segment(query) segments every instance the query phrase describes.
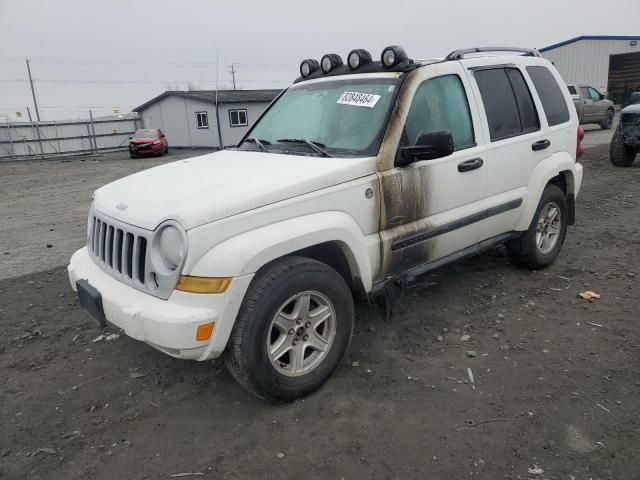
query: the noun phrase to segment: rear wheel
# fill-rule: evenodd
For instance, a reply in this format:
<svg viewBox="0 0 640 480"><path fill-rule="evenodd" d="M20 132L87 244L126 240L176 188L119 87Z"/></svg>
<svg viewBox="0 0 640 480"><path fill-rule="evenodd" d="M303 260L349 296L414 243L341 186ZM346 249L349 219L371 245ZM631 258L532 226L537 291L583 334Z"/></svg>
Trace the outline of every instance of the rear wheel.
<svg viewBox="0 0 640 480"><path fill-rule="evenodd" d="M565 194L560 188L549 183L545 188L529 229L519 238L506 242L507 251L510 259L513 263L526 268L539 269L549 266L557 257L562 247L566 235L568 216L568 209Z"/></svg>
<svg viewBox="0 0 640 480"><path fill-rule="evenodd" d="M608 110L605 117L601 123L600 122L600 127L603 129L611 129L613 125L614 119L614 111L610 109L611 110Z"/></svg>
<svg viewBox="0 0 640 480"><path fill-rule="evenodd" d="M270 400L290 401L306 395L320 387L339 365L347 350L352 336L354 317L353 301L347 284L339 274L325 264L304 257L286 257L265 267L254 280L246 295L232 332L226 352L226 362L229 369L238 382L257 396Z"/></svg>
<svg viewBox="0 0 640 480"><path fill-rule="evenodd" d="M609 157L612 164L616 166L625 167L630 166L633 162L637 153L635 148L625 145L624 139L624 135L620 127L615 132L611 141L610 148L610 153Z"/></svg>

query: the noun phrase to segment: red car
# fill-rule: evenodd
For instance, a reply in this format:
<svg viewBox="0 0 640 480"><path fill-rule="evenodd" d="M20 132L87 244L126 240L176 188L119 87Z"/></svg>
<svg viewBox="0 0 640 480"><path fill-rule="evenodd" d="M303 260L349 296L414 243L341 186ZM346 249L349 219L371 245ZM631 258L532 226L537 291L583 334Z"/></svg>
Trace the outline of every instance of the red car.
<svg viewBox="0 0 640 480"><path fill-rule="evenodd" d="M160 129L141 129L136 131L129 139L129 149L130 157L133 158L140 156L162 155L168 153L168 143L165 136Z"/></svg>

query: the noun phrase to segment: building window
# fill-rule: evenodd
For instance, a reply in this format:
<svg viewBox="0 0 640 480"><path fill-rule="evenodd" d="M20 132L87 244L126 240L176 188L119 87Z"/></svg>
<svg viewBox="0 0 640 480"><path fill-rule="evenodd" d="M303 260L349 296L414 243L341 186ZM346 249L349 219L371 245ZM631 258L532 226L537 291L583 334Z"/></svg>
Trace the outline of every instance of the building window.
<svg viewBox="0 0 640 480"><path fill-rule="evenodd" d="M237 109L235 110L229 110L230 124L231 128L232 127L248 126L247 113L247 109Z"/></svg>
<svg viewBox="0 0 640 480"><path fill-rule="evenodd" d="M205 110L200 112L195 112L196 118L196 124L198 129L205 129L209 128L208 118L208 114Z"/></svg>

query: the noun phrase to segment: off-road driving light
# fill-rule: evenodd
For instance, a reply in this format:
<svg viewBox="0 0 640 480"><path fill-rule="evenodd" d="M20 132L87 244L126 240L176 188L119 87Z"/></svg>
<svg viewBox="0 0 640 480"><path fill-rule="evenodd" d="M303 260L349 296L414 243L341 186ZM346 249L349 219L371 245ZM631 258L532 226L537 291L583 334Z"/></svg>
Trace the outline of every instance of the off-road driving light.
<svg viewBox="0 0 640 480"><path fill-rule="evenodd" d="M357 49L350 52L347 57L349 69L353 71L371 62L372 58L369 52L363 49Z"/></svg>
<svg viewBox="0 0 640 480"><path fill-rule="evenodd" d="M300 69L301 77L305 78L312 74L320 68L320 65L318 61L314 59L307 59L301 62Z"/></svg>
<svg viewBox="0 0 640 480"><path fill-rule="evenodd" d="M185 275L181 275L179 278L175 288L180 291L192 293L209 294L217 294L224 293L227 289L232 281L232 277L202 277Z"/></svg>
<svg viewBox="0 0 640 480"><path fill-rule="evenodd" d="M169 225L162 229L159 235L158 246L160 255L166 267L170 270L175 270L181 264L186 252L186 246L181 232L176 227Z"/></svg>
<svg viewBox="0 0 640 480"><path fill-rule="evenodd" d="M396 46L389 46L384 49L381 56L381 61L382 65L386 68L390 68L400 63L408 58L406 53L402 47Z"/></svg>
<svg viewBox="0 0 640 480"><path fill-rule="evenodd" d="M339 55L335 54L327 54L322 57L321 62L321 66L323 73L327 74L333 70L337 67L343 65L342 59Z"/></svg>

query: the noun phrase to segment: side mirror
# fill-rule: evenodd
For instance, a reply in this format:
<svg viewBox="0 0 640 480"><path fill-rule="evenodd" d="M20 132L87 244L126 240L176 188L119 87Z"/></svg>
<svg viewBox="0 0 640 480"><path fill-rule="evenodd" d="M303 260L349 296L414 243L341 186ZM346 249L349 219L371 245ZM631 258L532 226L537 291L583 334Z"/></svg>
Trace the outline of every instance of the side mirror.
<svg viewBox="0 0 640 480"><path fill-rule="evenodd" d="M165 134L161 134L160 136L161 138L165 138Z"/></svg>
<svg viewBox="0 0 640 480"><path fill-rule="evenodd" d="M449 130L422 132L418 137L414 146L401 147L401 154L395 163L399 166L407 166L417 161L424 160L430 160L444 157L452 154L454 150L453 138Z"/></svg>
<svg viewBox="0 0 640 480"><path fill-rule="evenodd" d="M131 140L133 137L134 136L130 136L127 138Z"/></svg>

